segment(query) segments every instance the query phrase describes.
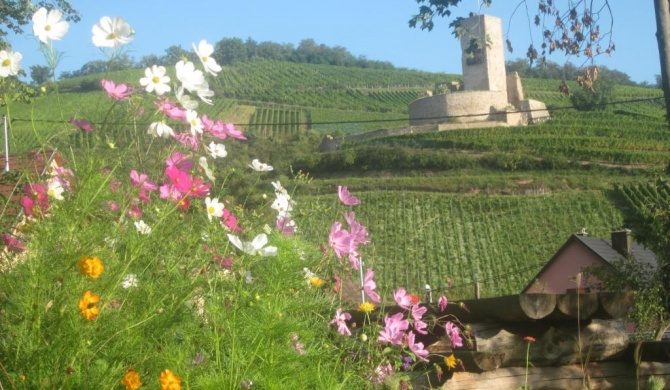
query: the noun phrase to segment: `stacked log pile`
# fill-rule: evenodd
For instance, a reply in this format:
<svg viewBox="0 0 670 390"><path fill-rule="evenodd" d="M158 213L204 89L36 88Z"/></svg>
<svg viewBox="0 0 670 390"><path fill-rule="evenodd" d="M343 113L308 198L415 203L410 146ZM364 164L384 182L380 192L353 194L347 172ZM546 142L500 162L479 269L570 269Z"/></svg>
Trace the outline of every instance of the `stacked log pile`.
<svg viewBox="0 0 670 390"><path fill-rule="evenodd" d="M437 356L453 353L463 364L451 374L442 385L443 389L455 390L470 389L515 389L525 386L526 380L530 389L636 389L638 384L644 389L650 375L658 376L670 383L670 342L646 342L641 345L642 362L637 376L632 352L635 343L630 340L630 327L624 320L632 305L632 293L575 293L562 295L542 294L527 294L467 301L462 302L468 311L456 305L448 311L469 326L471 344L453 350L447 337L443 336L429 345L428 349ZM526 371L527 360L531 363ZM430 384L435 385L435 377Z"/></svg>

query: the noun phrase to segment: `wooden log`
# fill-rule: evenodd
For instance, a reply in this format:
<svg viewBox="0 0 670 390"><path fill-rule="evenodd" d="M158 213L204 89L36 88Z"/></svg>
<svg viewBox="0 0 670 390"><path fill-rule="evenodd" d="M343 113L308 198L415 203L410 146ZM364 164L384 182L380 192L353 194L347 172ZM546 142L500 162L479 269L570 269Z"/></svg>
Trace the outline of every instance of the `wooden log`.
<svg viewBox="0 0 670 390"><path fill-rule="evenodd" d="M463 316L465 321L485 318L489 320L510 321L522 321L542 319L552 313L555 309L557 300L556 295L552 294L521 294L507 296L464 301L464 303L468 308L471 314Z"/></svg>
<svg viewBox="0 0 670 390"><path fill-rule="evenodd" d="M637 381L634 364L621 361L614 362L588 363L583 371L581 365L572 365L557 367L528 367L528 387L534 390L544 390L583 389L584 372L588 374L588 381L592 390L609 389L620 389L625 390L638 388L645 388L649 377L653 375L666 381L666 389L670 389L670 363L655 363L643 362L640 367L640 377ZM442 390L508 389L520 388L526 384L526 367L511 367L478 374L463 372L457 372L442 386Z"/></svg>
<svg viewBox="0 0 670 390"><path fill-rule="evenodd" d="M578 294L575 293L571 294L557 295L556 307L557 311L554 318L573 318L588 319L596 312L599 306L599 301L598 294L594 293Z"/></svg>
<svg viewBox="0 0 670 390"><path fill-rule="evenodd" d="M628 337L623 322L619 320L592 320L588 323L583 323L578 331L577 321L565 321L552 324L542 323L494 324L472 324L471 328L474 340L474 352L503 355L500 359L494 360L495 364L483 358L485 364L477 367L483 370L490 368L525 366L528 341L523 340L527 336L535 338L530 347L530 360L536 366L543 366L573 364L579 362L588 355L590 361L602 361L623 354L628 346ZM581 337L581 346L579 342Z"/></svg>
<svg viewBox="0 0 670 390"><path fill-rule="evenodd" d="M598 293L598 295L600 306L598 310L595 314L598 318L611 318L613 319L626 317L632 308L633 306L633 294L630 290L626 292L606 292Z"/></svg>

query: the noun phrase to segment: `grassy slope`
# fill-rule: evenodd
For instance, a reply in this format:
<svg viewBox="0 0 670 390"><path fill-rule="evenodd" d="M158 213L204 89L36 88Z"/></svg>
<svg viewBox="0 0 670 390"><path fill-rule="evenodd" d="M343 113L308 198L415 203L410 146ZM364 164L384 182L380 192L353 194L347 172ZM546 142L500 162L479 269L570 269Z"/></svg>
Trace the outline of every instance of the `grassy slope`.
<svg viewBox="0 0 670 390"><path fill-rule="evenodd" d="M388 145L408 153L415 151L453 156L463 155L475 162L475 166L427 169L420 166L401 170L379 164L361 172L356 161L349 170L312 172L313 181L298 190L298 222L304 235L314 243L326 243L329 226L339 215L321 212L332 209L337 184L347 185L365 201L356 210L372 235L374 243L362 251L365 259L379 269L381 288L393 288L400 284L419 292L425 283L442 290L452 283L459 288L451 291L454 296L468 296L475 281L483 283L484 295L518 292L571 233L586 228L592 235L605 236L610 228L621 225L625 215L610 202L608 194L614 184L647 180L662 171L670 149L661 101L615 104L598 114L566 110L555 110L556 119L541 126L450 131L445 133L407 136L346 146L351 150ZM450 81L455 76L403 70L385 71L296 64L260 62L227 69L212 85L228 99L208 109L212 115L229 116L238 124L251 119L257 108L270 104L291 105L304 111L319 132L348 133L403 125L396 122L330 123L363 120L390 120L406 117L406 106L420 90L430 89L434 83ZM93 113L101 95L76 92L82 80L70 80L63 84L59 110L53 95L38 99L33 109L13 108L14 118L52 119ZM547 80L524 80L527 97L544 101L553 109L570 106L570 100L556 91L558 82ZM661 90L617 86L613 100L626 100L661 96ZM107 76L117 82L137 80L142 72L133 70ZM33 133L30 122L15 122L14 136ZM527 160L548 160L556 162L555 166L526 166ZM36 121L35 133L41 134L45 126ZM69 128L67 124L53 124L49 127ZM503 205L491 210L490 203ZM294 154L285 155L289 163ZM148 115L139 122L152 120ZM270 123L279 119L268 116ZM631 173L631 164L638 167Z"/></svg>

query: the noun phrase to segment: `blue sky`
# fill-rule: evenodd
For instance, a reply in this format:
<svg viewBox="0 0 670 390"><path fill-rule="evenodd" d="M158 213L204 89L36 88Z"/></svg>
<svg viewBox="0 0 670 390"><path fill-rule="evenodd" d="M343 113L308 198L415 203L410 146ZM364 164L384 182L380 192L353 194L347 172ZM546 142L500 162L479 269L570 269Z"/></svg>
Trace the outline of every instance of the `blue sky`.
<svg viewBox="0 0 670 390"><path fill-rule="evenodd" d="M342 0L323 2L300 0L264 1L195 0L184 2L170 2L150 0L71 0L72 5L82 13L82 21L71 25L69 33L60 41L55 41L55 46L64 56L56 72L77 70L86 62L106 58L91 42L91 27L103 16L122 16L136 32L135 40L128 48L131 55L137 58L150 53L162 55L167 47L175 44L190 49L191 43L205 39L212 44L224 37L252 38L258 42L268 41L298 45L301 40L311 38L320 44L343 46L356 56L363 55L370 59L390 62L399 67L435 72L461 73L459 47L448 26L451 19L438 19L432 32L409 28L407 23L411 15L418 12L418 4L413 0ZM596 63L628 73L634 81L654 83L654 75L660 74L653 2L610 0L614 18L613 40L617 49L611 57L599 56ZM537 45L541 40L540 29L529 28L524 8L511 18L518 0L494 0L492 6L482 12L502 18L504 30L511 25L510 38L515 48L514 54L506 53L507 60L523 57L532 37ZM46 65L45 61L38 49L38 41L32 34L32 26L25 26L26 34L9 38L13 49L23 54L22 67L27 70L32 65ZM460 17L477 10L477 0L465 0L453 14ZM567 58L555 53L548 59L562 64ZM534 10L538 0L528 0L530 11ZM584 58L577 58L572 61L579 66ZM566 4L568 0L555 0L559 4Z"/></svg>

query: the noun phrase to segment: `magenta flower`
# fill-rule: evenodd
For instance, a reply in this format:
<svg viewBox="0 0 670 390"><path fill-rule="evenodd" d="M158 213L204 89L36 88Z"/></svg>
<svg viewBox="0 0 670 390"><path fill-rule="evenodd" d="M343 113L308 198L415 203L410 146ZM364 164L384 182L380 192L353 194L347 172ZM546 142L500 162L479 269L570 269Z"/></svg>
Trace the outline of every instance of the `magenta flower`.
<svg viewBox="0 0 670 390"><path fill-rule="evenodd" d="M2 235L2 239L4 243L10 252L19 253L24 252L25 248L22 242L14 237L11 236L5 233L3 234Z"/></svg>
<svg viewBox="0 0 670 390"><path fill-rule="evenodd" d="M409 322L403 318L403 313L398 313L391 317L388 317L388 315L385 315L385 329L379 332L378 340L392 344L398 345L402 345L404 333L409 327Z"/></svg>
<svg viewBox="0 0 670 390"><path fill-rule="evenodd" d="M351 335L351 333L347 326L345 321L350 320L352 316L348 313L342 313L342 309L338 309L334 318L329 324L330 325L336 324L338 329L337 329L340 334L345 335Z"/></svg>
<svg viewBox="0 0 670 390"><path fill-rule="evenodd" d="M363 287L364 291L368 296L372 302L378 303L381 302L380 296L374 291L376 284L373 279L374 277L374 273L372 269L368 269L365 276L364 281Z"/></svg>
<svg viewBox="0 0 670 390"><path fill-rule="evenodd" d="M411 331L407 333L406 340L409 348L414 354L417 358L427 362L426 356L430 353L426 349L425 351L423 343L419 342L420 343L415 343L415 334Z"/></svg>
<svg viewBox="0 0 670 390"><path fill-rule="evenodd" d="M168 166L165 171L165 174L170 180L175 189L181 193L188 193L193 185L191 175L179 169L175 166Z"/></svg>
<svg viewBox="0 0 670 390"><path fill-rule="evenodd" d="M360 199L357 198L351 195L347 187L342 186L338 186L338 195L340 200L344 205L349 206L359 205L361 203Z"/></svg>
<svg viewBox="0 0 670 390"><path fill-rule="evenodd" d="M90 122L85 119L76 119L73 117L70 118L70 123L76 127L77 128L87 133L89 133L93 131L93 127Z"/></svg>
<svg viewBox="0 0 670 390"><path fill-rule="evenodd" d="M406 295L406 290L402 287L400 287L396 292L395 290L393 294L395 300L399 307L408 310L412 304L412 296L407 294Z"/></svg>
<svg viewBox="0 0 670 390"><path fill-rule="evenodd" d="M440 296L437 303L439 308L441 312L442 311L446 310L446 308L448 304L448 300L446 296Z"/></svg>
<svg viewBox="0 0 670 390"><path fill-rule="evenodd" d="M203 198L207 196L211 187L211 183L205 183L203 179L196 176L192 178L192 185L189 192L189 196L195 197L199 197Z"/></svg>
<svg viewBox="0 0 670 390"><path fill-rule="evenodd" d="M106 80L101 80L101 84L103 88L109 96L118 101L121 100L127 100L133 92L133 88L125 84L121 84L117 85L112 81Z"/></svg>
<svg viewBox="0 0 670 390"><path fill-rule="evenodd" d="M462 347L463 345L463 341L461 337L461 333L459 328L452 323L451 321L447 321L445 328L446 334L450 337L451 341L453 347Z"/></svg>
<svg viewBox="0 0 670 390"><path fill-rule="evenodd" d="M223 124L223 132L229 136L229 137L240 140L245 140L247 139L243 134L241 130L235 128L233 123L225 123L227 124Z"/></svg>
<svg viewBox="0 0 670 390"><path fill-rule="evenodd" d="M27 216L42 215L49 209L48 190L46 185L39 183L33 183L31 184L27 184L23 189L25 196L22 197L21 202L24 212Z"/></svg>
<svg viewBox="0 0 670 390"><path fill-rule="evenodd" d="M241 229L237 223L237 219L228 209L224 209L221 218L222 223L227 227L230 232L237 233L241 231Z"/></svg>
<svg viewBox="0 0 670 390"><path fill-rule="evenodd" d="M165 160L167 167L169 168L173 167L180 170L188 173L192 170L193 166L193 161L189 159L187 155L182 154L178 152L174 152L169 158Z"/></svg>
<svg viewBox="0 0 670 390"><path fill-rule="evenodd" d="M194 152L197 151L198 147L198 138L190 133L183 133L175 134L174 133L173 138L183 145L191 148Z"/></svg>

